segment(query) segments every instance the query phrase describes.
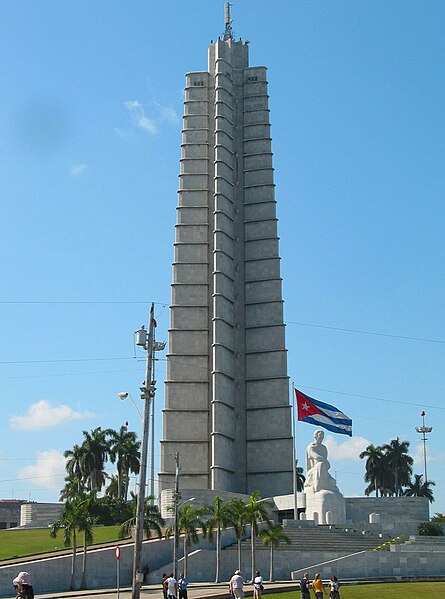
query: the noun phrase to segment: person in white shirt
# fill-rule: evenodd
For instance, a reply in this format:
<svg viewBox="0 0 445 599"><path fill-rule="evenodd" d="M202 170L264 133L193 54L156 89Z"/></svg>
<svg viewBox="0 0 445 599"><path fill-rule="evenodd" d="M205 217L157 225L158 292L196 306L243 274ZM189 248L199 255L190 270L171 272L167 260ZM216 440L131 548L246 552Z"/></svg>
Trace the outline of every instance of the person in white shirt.
<svg viewBox="0 0 445 599"><path fill-rule="evenodd" d="M260 573L260 571L256 571L254 581L254 599L261 599L262 593L263 582L263 578Z"/></svg>
<svg viewBox="0 0 445 599"><path fill-rule="evenodd" d="M178 586L177 581L174 577L173 572L166 580L164 584L167 588L167 595L168 599L176 599Z"/></svg>
<svg viewBox="0 0 445 599"><path fill-rule="evenodd" d="M243 588L244 580L241 574L241 570L237 570L234 575L231 579L229 583L229 591L235 599L244 599L244 592Z"/></svg>

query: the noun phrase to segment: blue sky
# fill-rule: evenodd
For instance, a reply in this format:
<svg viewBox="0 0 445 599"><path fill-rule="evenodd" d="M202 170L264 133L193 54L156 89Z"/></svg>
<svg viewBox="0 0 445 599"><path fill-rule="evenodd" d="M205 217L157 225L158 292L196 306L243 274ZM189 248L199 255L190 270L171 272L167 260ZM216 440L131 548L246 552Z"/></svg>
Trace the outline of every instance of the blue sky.
<svg viewBox="0 0 445 599"><path fill-rule="evenodd" d="M135 352L132 332L147 320L150 301L156 301L158 339L167 339L184 74L206 68L208 43L223 31L223 0L201 0L160 2L3 0L0 6L0 177L1 282L0 295L0 396L3 424L0 439L0 497L55 501L63 479L63 451L82 441L82 429L118 427L127 420L136 431L141 425L131 403L118 401L117 392L127 390L136 398L144 373L143 353ZM354 437L327 435L332 467L344 495L362 495L364 465L356 456L369 443L382 444L397 436L410 441L416 473L423 473L421 446L414 428L421 424L420 410L434 428L429 441L429 477L436 482L433 510L445 512L445 406L444 221L445 162L444 5L440 1L356 1L236 0L232 9L235 35L250 40L251 65L268 65L272 133L290 378L303 392L340 408L353 419ZM161 436L162 383L166 364L161 354L158 368L157 439ZM298 424L298 454L302 457L315 427Z"/></svg>

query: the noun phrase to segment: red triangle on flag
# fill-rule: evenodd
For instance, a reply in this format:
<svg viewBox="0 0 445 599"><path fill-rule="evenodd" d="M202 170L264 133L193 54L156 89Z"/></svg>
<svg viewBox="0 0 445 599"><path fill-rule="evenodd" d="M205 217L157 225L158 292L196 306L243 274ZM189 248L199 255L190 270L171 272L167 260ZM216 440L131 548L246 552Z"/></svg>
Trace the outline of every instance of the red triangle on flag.
<svg viewBox="0 0 445 599"><path fill-rule="evenodd" d="M295 390L297 402L298 414L298 420L303 420L307 417L322 413L320 409L313 404L310 398L298 390L296 388Z"/></svg>

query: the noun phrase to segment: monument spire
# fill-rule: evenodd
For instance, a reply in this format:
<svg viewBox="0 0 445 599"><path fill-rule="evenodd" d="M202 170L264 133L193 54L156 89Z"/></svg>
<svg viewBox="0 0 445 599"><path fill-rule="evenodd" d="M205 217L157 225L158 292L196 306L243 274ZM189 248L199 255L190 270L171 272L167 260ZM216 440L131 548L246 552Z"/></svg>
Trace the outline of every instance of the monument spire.
<svg viewBox="0 0 445 599"><path fill-rule="evenodd" d="M230 5L225 3L225 31L208 49L208 71L191 72L186 75L178 200L165 391L164 421L159 482L161 492L174 489L175 465L172 456L179 452L181 460L181 488L234 492L248 495L258 489L263 497L291 493L293 471L291 421L288 393L287 361L272 158L266 68L249 66L247 43L233 39Z"/></svg>
<svg viewBox="0 0 445 599"><path fill-rule="evenodd" d="M223 40L225 41L229 39L233 39L232 20L231 21L230 10L230 6L231 6L229 2L225 2L224 7L225 29L223 36Z"/></svg>

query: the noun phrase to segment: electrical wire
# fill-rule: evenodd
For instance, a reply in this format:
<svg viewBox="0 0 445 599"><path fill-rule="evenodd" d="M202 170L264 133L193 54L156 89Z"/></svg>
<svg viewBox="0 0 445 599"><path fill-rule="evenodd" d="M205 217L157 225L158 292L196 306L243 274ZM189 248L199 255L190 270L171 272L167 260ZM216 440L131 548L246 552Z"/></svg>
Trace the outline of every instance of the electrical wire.
<svg viewBox="0 0 445 599"><path fill-rule="evenodd" d="M365 330L344 328L324 325L286 320L286 324L292 324L296 325L323 329L367 335L414 341L439 344L445 344L445 340L400 335Z"/></svg>

